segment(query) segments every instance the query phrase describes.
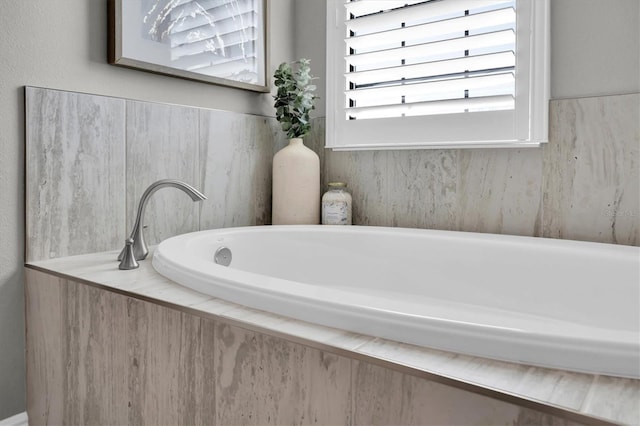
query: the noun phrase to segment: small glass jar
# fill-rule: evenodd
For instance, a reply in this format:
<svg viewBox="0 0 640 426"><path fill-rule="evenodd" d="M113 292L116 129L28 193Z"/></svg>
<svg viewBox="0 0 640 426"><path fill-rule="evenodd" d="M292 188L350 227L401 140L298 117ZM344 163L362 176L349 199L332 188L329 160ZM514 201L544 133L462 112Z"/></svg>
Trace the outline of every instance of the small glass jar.
<svg viewBox="0 0 640 426"><path fill-rule="evenodd" d="M327 225L352 225L352 198L350 194L346 189L346 184L342 182L330 182L328 185L329 189L325 193L322 198L322 224Z"/></svg>

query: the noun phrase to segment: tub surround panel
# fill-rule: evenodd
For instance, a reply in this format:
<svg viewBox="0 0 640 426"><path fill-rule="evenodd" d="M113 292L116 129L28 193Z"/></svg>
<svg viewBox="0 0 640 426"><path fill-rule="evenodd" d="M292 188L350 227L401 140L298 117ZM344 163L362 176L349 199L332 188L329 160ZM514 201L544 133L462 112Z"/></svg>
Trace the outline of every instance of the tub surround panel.
<svg viewBox="0 0 640 426"><path fill-rule="evenodd" d="M507 390L518 384L522 378L532 367L525 365L511 363L470 356L432 349L425 352L421 347L389 341L384 339L375 339L359 348L360 352L378 357L402 360L402 364L413 367L423 369L445 376L482 384L490 388ZM519 389L518 395L529 397L529 389ZM556 370L544 369L546 376L555 377ZM551 401L558 405L563 406L562 401L547 399L540 399Z"/></svg>
<svg viewBox="0 0 640 426"><path fill-rule="evenodd" d="M125 273L118 270L112 259L117 252L109 252L35 262L28 267L55 274L135 298L148 300L193 315L243 329L243 336L252 335L245 330L266 335L325 352L380 366L400 373L427 379L455 387L462 393L471 391L512 404L522 405L518 419L527 418L530 408L541 417L540 406L546 406L546 413L581 421L585 418L566 416L565 411L625 424L640 424L640 412L637 408L640 400L640 381L555 370L496 361L425 348L343 331L291 319L245 307L183 288L156 273L149 262L142 262L139 269ZM537 420L526 424L546 424L541 420ZM603 424L599 419L584 423ZM244 375L243 384L252 383ZM229 365L236 365L233 356Z"/></svg>
<svg viewBox="0 0 640 426"><path fill-rule="evenodd" d="M538 236L541 219L542 154L540 150L480 149L476 150L422 150L326 152L325 181L344 180L348 185L354 198L354 225L392 226Z"/></svg>
<svg viewBox="0 0 640 426"><path fill-rule="evenodd" d="M541 425L550 426L578 426L582 425L581 423L556 417L551 415L524 408L520 412L517 421L513 423L516 426L537 426Z"/></svg>
<svg viewBox="0 0 640 426"><path fill-rule="evenodd" d="M26 227L27 231L26 248L26 260L33 260L110 250L124 237L125 194L123 190L125 177L124 158L125 129L124 125L125 101L121 99L27 87L26 92L27 123L26 134L26 162L27 166L26 183Z"/></svg>
<svg viewBox="0 0 640 426"><path fill-rule="evenodd" d="M512 393L536 401L547 401L556 406L563 407L579 412L584 412L586 407L586 398L594 383L595 375L576 373L504 362L431 349L427 350L417 346L394 342L383 339L375 339L357 348L360 353L385 359L393 359L410 367L427 370L433 373L474 383L481 383L488 388L495 389L508 390ZM640 420L639 413L619 411L618 416L608 417L614 419ZM616 380L626 386L625 378ZM640 383L636 382L635 389L640 392ZM598 416L598 411L589 411L593 415Z"/></svg>
<svg viewBox="0 0 640 426"><path fill-rule="evenodd" d="M215 110L137 101L39 88L26 87L27 159L26 163L27 233L27 261L40 260L121 248L133 225L142 193L151 183L164 178L180 179L202 191L209 199L196 204L185 194L173 188L160 190L150 198L145 215L145 237L148 244L155 244L168 237L187 232L218 227L269 224L271 214L271 168L273 153L288 142L275 118ZM314 134L308 138L317 151L324 147L324 127L314 122Z"/></svg>
<svg viewBox="0 0 640 426"><path fill-rule="evenodd" d="M555 376L550 376L545 368L531 367L519 378L519 382L517 386L517 392L521 392L537 400L552 400L560 402L565 406L577 411L594 412L586 406L588 396L590 389L597 388L597 384L594 383L596 379L594 376L565 371L558 372ZM624 379L619 379L617 384L624 384ZM630 414L634 411L628 411Z"/></svg>
<svg viewBox="0 0 640 426"><path fill-rule="evenodd" d="M358 151L342 152L326 150L325 154L324 177L325 187L328 182L339 181L347 183L347 187L354 198L352 216L354 224L361 225L383 226L387 220L387 202L388 186L394 184L388 180L386 175L389 153L385 151Z"/></svg>
<svg viewBox="0 0 640 426"><path fill-rule="evenodd" d="M145 302L121 296L116 296L126 309L128 325L127 329L125 354L129 363L128 368L118 373L128 372L127 388L129 395L128 424L211 424L215 416L215 383L216 373L213 368L215 329L214 322Z"/></svg>
<svg viewBox="0 0 640 426"><path fill-rule="evenodd" d="M544 236L632 245L640 245L640 119L640 94L552 101L550 111L551 141L544 151Z"/></svg>
<svg viewBox="0 0 640 426"><path fill-rule="evenodd" d="M325 181L344 180L349 185L354 201L354 225L395 226L561 238L640 246L640 121L640 94L632 94L550 101L550 142L539 149L493 149L430 151L432 150L325 152Z"/></svg>
<svg viewBox="0 0 640 426"><path fill-rule="evenodd" d="M143 102L30 87L26 89L27 120L26 253L29 261L121 248L132 226L141 192L159 178L177 178L201 188L209 200L195 204L184 194L172 189L161 190L150 199L145 218L145 235L151 245L178 233L221 227L269 224L271 204L271 167L273 155L288 142L276 119L237 113ZM551 101L550 143L540 149L515 149L371 151L336 152L323 149L325 118L315 118L305 144L320 155L323 188L330 181L346 181L354 199L353 214L354 224L426 228L552 237L634 245L640 244L639 134L640 94Z"/></svg>
<svg viewBox="0 0 640 426"><path fill-rule="evenodd" d="M126 314L114 298L114 294L83 286L71 281L45 276L37 271L27 271L26 297L28 301L26 313L46 312L42 318L38 315L26 315L28 335L31 340L43 332L48 341L30 341L27 345L27 383L35 380L38 386L43 385L41 392L29 394L27 406L30 424L98 424L111 417L114 423L125 424L127 412L121 408L127 404L126 380L119 374L126 365L126 349L122 340L125 334L124 325Z"/></svg>
<svg viewBox="0 0 640 426"><path fill-rule="evenodd" d="M467 231L532 236L539 235L541 215L542 154L539 149L481 149L479 150L459 150L458 155L458 168L459 174L457 195L458 229Z"/></svg>
<svg viewBox="0 0 640 426"><path fill-rule="evenodd" d="M404 227L435 228L451 230L456 229L456 223L458 215L456 198L459 172L456 159L456 151L448 150L430 150L419 156L413 151L400 150L387 153L387 164L389 181L397 184L387 185L386 205L387 209L386 213L387 219L395 226Z"/></svg>
<svg viewBox="0 0 640 426"><path fill-rule="evenodd" d="M62 311L63 319L66 323L66 329L61 340L66 343L62 355L65 365L66 380L64 393L65 397L64 414L65 424L100 424L104 419L113 417L117 423L126 422L126 411L120 409L127 403L126 380L120 373L127 365L127 348L122 337L126 335L126 323L127 313L124 305L119 302L113 293L102 292L95 288L87 288L72 281L66 281L62 289Z"/></svg>
<svg viewBox="0 0 640 426"><path fill-rule="evenodd" d="M200 110L200 140L201 176L199 184L202 192L209 198L202 203L200 213L201 229L208 229L233 226L261 225L270 223L271 211L271 163L273 155L274 133L270 122L276 119L220 111Z"/></svg>
<svg viewBox="0 0 640 426"><path fill-rule="evenodd" d="M66 385L66 376L63 355L65 347L64 338L66 334L66 318L63 319L63 304L62 288L58 283L62 280L54 276L32 270L26 269L25 274L25 282L34 284L31 288L37 291L25 291L25 313L38 312L38 317L25 315L26 323L26 354L27 410L30 424L34 425L55 424L63 424ZM38 392L29 391L29 389L38 389Z"/></svg>
<svg viewBox="0 0 640 426"><path fill-rule="evenodd" d="M197 188L200 181L199 156L198 109L186 107L135 101L127 101L127 154L126 158L127 170L127 232L133 228L140 198L147 187L159 179L168 178L181 180ZM157 192L149 199L144 219L145 228L144 233L147 244L156 244L171 236L199 230L199 212L200 206L181 191L168 187Z"/></svg>
<svg viewBox="0 0 640 426"><path fill-rule="evenodd" d="M31 424L213 424L215 420L213 356L213 322L68 280L58 278L28 269L26 291L28 303L26 312L29 341L27 350L28 392L27 412Z"/></svg>
<svg viewBox="0 0 640 426"><path fill-rule="evenodd" d="M351 406L350 393L350 360L346 358L236 327L221 323L216 328L217 349L216 353L217 393L218 413L217 424L330 424L334 425L349 424Z"/></svg>
<svg viewBox="0 0 640 426"><path fill-rule="evenodd" d="M636 380L571 372L509 363L430 349L381 339L374 339L357 348L357 352L381 359L391 359L399 364L471 383L480 383L488 388L502 390L532 401L545 401L554 406L561 407L580 413L624 424L640 424L640 380Z"/></svg>
<svg viewBox="0 0 640 426"><path fill-rule="evenodd" d="M640 387L638 384L638 380L624 379L619 380L608 376L598 376L595 379L592 387L583 404L584 411L588 413L598 412L601 416L611 418L620 416L620 413L634 413L634 416L630 415L623 417L623 422L630 424L640 424Z"/></svg>
<svg viewBox="0 0 640 426"><path fill-rule="evenodd" d="M43 391L28 394L30 420L36 423L95 423L105 415L118 415L117 423L139 422L141 418L169 419L174 423L212 423L217 419L236 419L239 397L219 401L221 389L211 365L221 361L239 370L223 391L226 396L263 388L286 395L300 390L299 403L310 400L302 383L319 380L339 395L349 391L349 421L356 419L355 398L386 398L386 386L411 389L411 394L394 393L391 406L359 411L360 418L379 423L396 415L410 422L429 413L421 398L412 410L407 403L416 392L428 400L438 386L418 381L426 378L457 387L456 398L466 399L469 388L511 404L516 394L528 408L549 405L553 414L569 411L628 424L640 424L640 381L522 366L406 345L310 324L246 308L180 287L153 272L149 262L123 275L114 259L131 227L140 194L154 179L174 177L202 187L209 200L196 204L176 190L162 190L153 197L145 219L149 243L191 230L270 222L270 177L272 155L287 143L276 119L226 112L156 104L44 89L26 88L27 144L27 261L37 268L68 277L71 281L27 269L27 375L30 388ZM332 152L324 150L324 118L314 119L305 143L321 155L323 182L345 180L354 196L354 224L417 227L567 238L640 245L639 112L640 94L551 101L550 143L538 150L483 150ZM255 421L316 416L333 419L331 410L279 406L266 395L254 397ZM277 356L268 352L272 347L298 351L276 370L286 386L270 389L265 371L244 371L269 364ZM564 424L535 410L521 407L511 424ZM226 327L252 350L245 352L231 343L224 355L216 327ZM100 389L118 367L129 373L110 390ZM332 376L344 373L341 359L352 357L346 389ZM134 395L146 386L166 390L167 394ZM371 372L372 389L355 386L368 379L357 370ZM325 356L339 360L319 372ZM328 394L312 398L337 404ZM113 251L74 257L62 257L105 250ZM89 288L77 280L113 290ZM166 406L173 411L163 418L159 412ZM126 400L126 409L110 409ZM116 338L109 330L123 330ZM157 301L160 307L139 299Z"/></svg>
<svg viewBox="0 0 640 426"><path fill-rule="evenodd" d="M462 425L517 424L515 421L519 416L520 407L480 395L468 393L440 384L390 370L364 362L354 362L353 377L355 393L354 398L354 424L369 425L386 425L397 424L406 425L443 424Z"/></svg>
<svg viewBox="0 0 640 426"><path fill-rule="evenodd" d="M356 359L353 353L322 343L314 348L315 331L298 342L279 327L290 320L208 298L202 295L201 310L180 311L171 306L140 300L136 291L129 296L28 268L26 286L28 335L28 413L31 424L407 424L548 424L561 425L576 424L543 412L436 382L420 376L420 370L408 370L401 363L398 371L385 358ZM328 340L346 342L350 336L336 337L331 328L323 331ZM154 272L143 267L131 273L139 279ZM78 259L75 266L86 274L92 269ZM146 291L145 295L161 303L164 296ZM362 344L363 336L353 336L351 345ZM211 316L211 312L222 312L221 316Z"/></svg>

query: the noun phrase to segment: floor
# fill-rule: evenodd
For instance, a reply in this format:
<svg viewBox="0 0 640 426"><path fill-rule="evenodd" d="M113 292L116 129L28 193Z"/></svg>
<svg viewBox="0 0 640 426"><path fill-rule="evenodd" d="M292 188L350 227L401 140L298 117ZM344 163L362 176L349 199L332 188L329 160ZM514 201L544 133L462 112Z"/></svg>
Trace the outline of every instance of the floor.
<svg viewBox="0 0 640 426"><path fill-rule="evenodd" d="M28 426L28 419L26 411L13 416L0 421L0 426Z"/></svg>

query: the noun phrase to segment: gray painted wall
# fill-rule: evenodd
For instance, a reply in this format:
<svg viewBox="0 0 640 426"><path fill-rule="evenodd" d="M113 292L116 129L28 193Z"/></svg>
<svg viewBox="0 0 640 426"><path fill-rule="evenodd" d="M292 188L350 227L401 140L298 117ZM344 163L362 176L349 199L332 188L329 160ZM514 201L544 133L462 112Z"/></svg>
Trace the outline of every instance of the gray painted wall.
<svg viewBox="0 0 640 426"><path fill-rule="evenodd" d="M551 95L553 99L632 93L640 92L640 0L551 0Z"/></svg>
<svg viewBox="0 0 640 426"><path fill-rule="evenodd" d="M215 108L239 112L272 115L272 98L267 94L258 94L107 65L107 8L105 0L1 0L0 27L0 136L0 419L25 410L24 329L23 311L24 213L23 165L24 161L24 93L23 86L27 85L123 97L141 100ZM270 40L272 68L280 62L293 59L293 0L276 0L271 2L271 24Z"/></svg>

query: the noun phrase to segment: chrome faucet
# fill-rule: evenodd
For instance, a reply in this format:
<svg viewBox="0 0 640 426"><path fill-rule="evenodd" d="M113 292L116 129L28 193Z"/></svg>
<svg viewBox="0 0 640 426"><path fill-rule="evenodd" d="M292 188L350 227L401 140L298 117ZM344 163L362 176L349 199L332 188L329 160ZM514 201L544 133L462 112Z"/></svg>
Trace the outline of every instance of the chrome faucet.
<svg viewBox="0 0 640 426"><path fill-rule="evenodd" d="M181 181L170 179L164 179L151 184L144 192L141 197L134 226L130 236L126 241L126 244L118 257L120 264L120 269L133 269L138 267L137 260L142 260L146 258L149 252L144 239L143 230L143 218L147 202L151 195L163 187L173 187L181 190L188 194L194 202L205 200L206 196L191 186Z"/></svg>

